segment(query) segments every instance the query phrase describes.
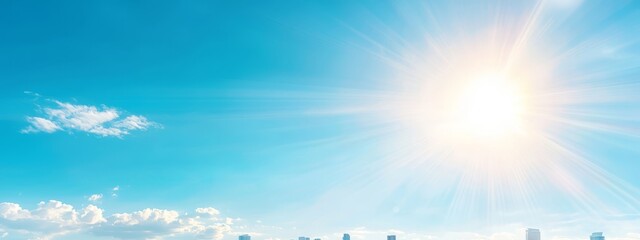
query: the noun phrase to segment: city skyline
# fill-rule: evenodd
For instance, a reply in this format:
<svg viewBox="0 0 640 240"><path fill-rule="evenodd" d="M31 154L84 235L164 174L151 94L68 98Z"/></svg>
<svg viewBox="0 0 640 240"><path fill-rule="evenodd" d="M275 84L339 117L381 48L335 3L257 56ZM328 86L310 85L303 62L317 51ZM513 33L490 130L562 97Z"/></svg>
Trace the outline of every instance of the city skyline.
<svg viewBox="0 0 640 240"><path fill-rule="evenodd" d="M524 239L527 240L541 240L541 233L540 229L526 228L528 229L524 229ZM604 236L603 232L594 232L590 235L589 239L592 240L605 240L605 236ZM244 234L239 236L239 240L250 240L250 236L248 234ZM387 235L386 238L388 240L397 240L396 235ZM342 239L345 240L351 239L348 233L344 233ZM300 237L297 239L302 240L307 240L310 238L308 237ZM314 238L314 240L321 240L321 238Z"/></svg>
<svg viewBox="0 0 640 240"><path fill-rule="evenodd" d="M432 0L426 1L358 0L253 1L249 0L68 1L8 0L0 2L0 213L0 240L180 240L184 239L235 240L244 234L247 240L335 239L350 240L384 239L393 236L401 240L522 240L531 227L530 240L603 240L640 240L640 52L640 0Z"/></svg>

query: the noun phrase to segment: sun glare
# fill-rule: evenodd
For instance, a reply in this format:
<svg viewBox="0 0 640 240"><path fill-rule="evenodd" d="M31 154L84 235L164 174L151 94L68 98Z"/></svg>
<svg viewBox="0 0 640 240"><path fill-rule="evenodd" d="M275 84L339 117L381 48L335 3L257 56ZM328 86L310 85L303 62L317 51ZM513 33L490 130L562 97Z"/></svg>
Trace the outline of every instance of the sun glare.
<svg viewBox="0 0 640 240"><path fill-rule="evenodd" d="M521 95L516 87L512 84L511 80L499 75L490 75L475 79L463 90L455 108L455 120L456 128L463 131L466 134L470 134L481 137L496 137L521 131L521 116L523 109Z"/></svg>

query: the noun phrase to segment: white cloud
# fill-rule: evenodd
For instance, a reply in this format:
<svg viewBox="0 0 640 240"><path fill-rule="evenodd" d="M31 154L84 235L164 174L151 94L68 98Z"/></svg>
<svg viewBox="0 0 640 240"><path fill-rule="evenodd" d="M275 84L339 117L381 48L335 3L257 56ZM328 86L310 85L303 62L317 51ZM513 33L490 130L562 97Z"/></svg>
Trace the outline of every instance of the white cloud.
<svg viewBox="0 0 640 240"><path fill-rule="evenodd" d="M114 126L118 128L130 130L143 130L148 128L152 123L149 122L145 117L141 116L132 115L127 117L126 118L115 123Z"/></svg>
<svg viewBox="0 0 640 240"><path fill-rule="evenodd" d="M181 212L173 210L149 208L138 211L111 214L107 216L102 209L94 205L90 205L77 209L70 205L58 201L40 202L35 209L31 210L22 208L19 204L6 202L0 204L0 238L5 237L20 239L63 239L72 238L74 234L92 237L105 237L105 239L153 239L157 240L186 239L208 239L212 240L231 239L235 236L247 233L262 239L287 239L293 234L297 234L301 231L293 228L295 233L289 232L291 229L262 225L242 225L243 220L235 218L235 225L231 218L221 217L220 211L211 207L196 208L191 212ZM387 234L397 234L398 239L417 240L439 240L458 239L481 240L517 240L523 238L524 228L519 225L507 225L505 231L499 231L492 233L457 232L420 233L404 231L396 229L371 229L363 227L354 228L330 234L320 234L312 236L324 239L340 239L344 232L350 233L353 240L378 239L384 239ZM633 222L632 227L626 227L614 230L605 230L612 235L607 235L607 239L618 240L640 240L640 234L630 233L624 235L625 229L632 229L638 225ZM578 235L566 233L557 229L547 229L543 228L546 238L558 240L573 240L582 239L586 236L569 238L562 236L582 236L583 231L578 231ZM617 226L617 222L612 222Z"/></svg>
<svg viewBox="0 0 640 240"><path fill-rule="evenodd" d="M52 133L62 129L62 128L55 123L47 119L42 118L38 117L27 117L27 123L28 121L31 125L20 131L23 133L30 133L41 132Z"/></svg>
<svg viewBox="0 0 640 240"><path fill-rule="evenodd" d="M84 222L90 224L94 224L104 222L105 220L103 217L103 210L94 205L90 205L85 208L80 216L80 219Z"/></svg>
<svg viewBox="0 0 640 240"><path fill-rule="evenodd" d="M88 226L94 225L105 221L102 210L93 205L90 205L79 211L75 210L71 205L65 204L59 201L52 200L48 202L40 202L35 210L29 210L23 209L20 205L13 203L0 203L0 226L4 227L8 234L12 230L19 234L26 234L36 238L45 239L50 239L62 235L81 230Z"/></svg>
<svg viewBox="0 0 640 240"><path fill-rule="evenodd" d="M79 233L121 239L162 239L174 237L184 239L213 239L218 240L223 238L225 234L231 232L231 222L221 219L199 216L203 213L210 217L214 212L216 216L220 212L213 208L198 208L193 216L173 210L155 209L148 208L143 210L129 213L117 213L104 217L104 210L94 205L90 205L78 211L72 206L59 201L51 200L52 201L39 203L36 209L32 210L23 209L18 203L0 203L0 238L9 234L36 239L61 239L65 236L74 233Z"/></svg>
<svg viewBox="0 0 640 240"><path fill-rule="evenodd" d="M112 188L112 194L111 192L112 197L116 197L118 196L117 192L120 190L120 186L116 186Z"/></svg>
<svg viewBox="0 0 640 240"><path fill-rule="evenodd" d="M159 127L159 124L149 121L144 116L134 115L122 116L120 112L115 108L104 106L99 107L86 105L79 105L53 100L54 106L50 107L46 107L42 109L43 116L37 117L27 117L27 121L30 125L20 131L23 133L36 133L38 132L51 133L58 131L77 131L89 133L101 136L111 136L120 137L130 134L131 131L141 130L145 130L151 127Z"/></svg>
<svg viewBox="0 0 640 240"><path fill-rule="evenodd" d="M95 194L91 195L88 199L90 201L94 202L98 201L103 198L103 195L101 194Z"/></svg>
<svg viewBox="0 0 640 240"><path fill-rule="evenodd" d="M181 224L179 220L180 215L176 211L156 209L145 209L145 210L129 213L122 213L114 214L109 218L109 222L94 231L96 235L110 236L122 239L146 239L157 238L163 236L170 236L180 232Z"/></svg>
<svg viewBox="0 0 640 240"><path fill-rule="evenodd" d="M13 220L20 219L28 217L30 213L27 211L22 209L18 204L12 203L0 203L0 217L2 217L2 219L6 219Z"/></svg>
<svg viewBox="0 0 640 240"><path fill-rule="evenodd" d="M201 218L200 216L190 217L186 214L180 214L178 211L157 209L144 209L144 210L128 213L113 214L109 219L109 221L93 231L95 235L108 236L123 239L154 239L177 236L188 237L202 239L222 239L225 233L230 232L231 226L225 222L221 222L216 219L208 218Z"/></svg>
<svg viewBox="0 0 640 240"><path fill-rule="evenodd" d="M209 217L214 217L220 214L219 210L218 210L214 208L209 207L207 208L198 208L196 209L196 213L197 213L204 216Z"/></svg>

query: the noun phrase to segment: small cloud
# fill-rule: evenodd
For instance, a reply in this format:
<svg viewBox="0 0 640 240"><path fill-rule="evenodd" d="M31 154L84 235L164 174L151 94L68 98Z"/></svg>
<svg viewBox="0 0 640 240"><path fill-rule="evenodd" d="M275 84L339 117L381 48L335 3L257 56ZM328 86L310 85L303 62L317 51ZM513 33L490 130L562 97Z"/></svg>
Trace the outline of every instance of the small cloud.
<svg viewBox="0 0 640 240"><path fill-rule="evenodd" d="M109 136L122 137L129 134L133 131L143 131L153 127L160 127L160 124L148 120L145 116L133 115L124 116L122 112L114 108L103 105L99 107L95 106L75 104L53 100L46 100L54 104L53 106L41 108L42 116L28 116L26 119L29 124L26 128L22 129L20 133L51 133L59 131L76 132L84 132L105 137Z"/></svg>
<svg viewBox="0 0 640 240"><path fill-rule="evenodd" d="M91 195L88 199L90 201L95 202L100 200L104 197L103 196L102 194L95 194Z"/></svg>
<svg viewBox="0 0 640 240"><path fill-rule="evenodd" d="M30 91L25 91L22 93L29 95L37 97L40 97L40 94Z"/></svg>
<svg viewBox="0 0 640 240"><path fill-rule="evenodd" d="M118 196L117 192L121 189L120 188L119 186L116 186L112 188L112 194L111 192L112 197L116 197Z"/></svg>
<svg viewBox="0 0 640 240"><path fill-rule="evenodd" d="M214 217L220 214L220 211L214 208L208 207L206 208L197 208L196 211L199 215L202 215L208 217Z"/></svg>

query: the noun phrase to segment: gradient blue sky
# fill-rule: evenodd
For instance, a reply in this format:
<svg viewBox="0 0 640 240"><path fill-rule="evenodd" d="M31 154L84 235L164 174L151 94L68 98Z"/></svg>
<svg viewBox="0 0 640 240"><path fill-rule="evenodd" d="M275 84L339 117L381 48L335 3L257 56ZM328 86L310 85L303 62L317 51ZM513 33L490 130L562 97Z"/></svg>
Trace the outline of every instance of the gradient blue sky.
<svg viewBox="0 0 640 240"><path fill-rule="evenodd" d="M66 1L62 2L8 1L0 3L0 153L0 202L17 204L33 213L41 201L57 200L80 210L91 204L104 210L105 225L112 224L112 213L130 213L147 208L165 209L193 215L196 208L213 207L222 213L213 223L222 234L211 238L235 239L239 233L253 233L257 239L288 239L304 235L337 239L337 234L350 230L360 239L376 239L395 229L406 239L443 238L520 239L522 227L541 227L544 237L585 238L591 231L604 230L619 238L640 239L638 152L640 120L640 1L559 0L542 3L531 1L357 1ZM549 50L551 56L566 56L552 74L574 77L554 78L552 86L568 91L588 91L570 96L576 100L570 111L588 113L574 118L570 126L558 125L549 130L556 140L604 172L577 171L574 177L593 193L589 195L564 194L569 190L540 184L523 191L535 201L519 201L519 193L501 193L500 204L487 197L467 198L466 187L442 174L448 168L425 167L406 155L421 155L406 150L408 142L420 141L412 129L368 111L368 107L413 88L399 80L409 75L405 68L422 68L412 58L429 63L433 52L426 43L428 39L471 41L493 25L508 37L522 32L535 9L541 9L534 44ZM47 109L60 109L60 103L117 111L120 117L143 116L151 125L116 136L105 136L69 126L51 133L26 130L30 117L47 117ZM18 227L17 220L0 214L0 235L12 240L41 237L92 239L127 238L117 228L73 226L60 237L62 229ZM155 237L190 239L171 230ZM42 218L23 223L32 227L50 221ZM538 172L526 181L547 180ZM87 200L92 194L103 194L98 201ZM157 231L172 228L161 224ZM145 234L128 238L143 239Z"/></svg>

